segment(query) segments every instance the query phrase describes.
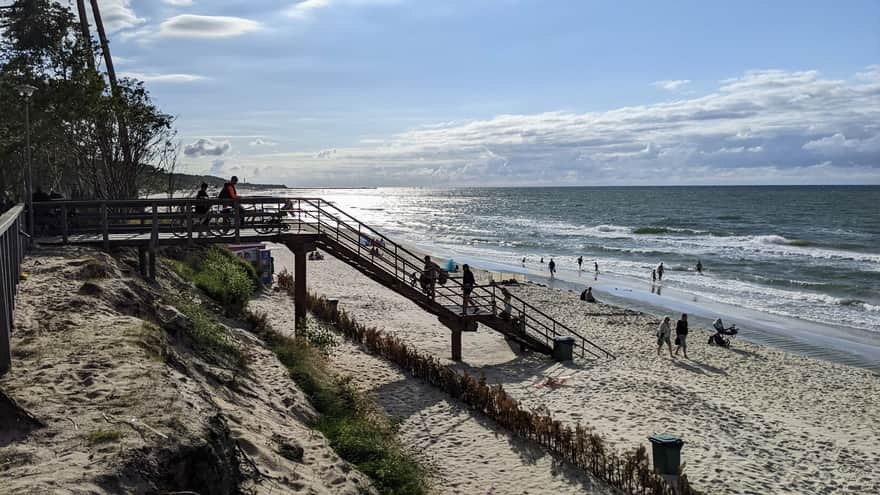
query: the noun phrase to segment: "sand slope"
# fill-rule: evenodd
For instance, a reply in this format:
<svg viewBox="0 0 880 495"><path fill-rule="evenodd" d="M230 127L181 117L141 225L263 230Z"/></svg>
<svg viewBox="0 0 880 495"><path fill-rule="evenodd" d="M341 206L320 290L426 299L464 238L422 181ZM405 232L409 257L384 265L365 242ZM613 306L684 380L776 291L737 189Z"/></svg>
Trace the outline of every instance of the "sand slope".
<svg viewBox="0 0 880 495"><path fill-rule="evenodd" d="M24 263L31 277L20 285L12 343L14 368L0 379L0 388L46 425L27 434L0 434L0 494L69 493L150 493L194 489L202 493L296 493L345 494L374 493L368 480L334 453L323 436L306 426L315 413L273 354L244 329L229 330L248 355L249 370L245 375L205 362L174 338L170 325L163 330L144 322L163 318L154 312L162 294L172 293L174 287L145 283L130 267L102 253L86 249L68 248L38 251ZM292 461L278 454L280 445L303 448L302 460ZM100 432L114 436L106 442L90 442L90 435Z"/></svg>

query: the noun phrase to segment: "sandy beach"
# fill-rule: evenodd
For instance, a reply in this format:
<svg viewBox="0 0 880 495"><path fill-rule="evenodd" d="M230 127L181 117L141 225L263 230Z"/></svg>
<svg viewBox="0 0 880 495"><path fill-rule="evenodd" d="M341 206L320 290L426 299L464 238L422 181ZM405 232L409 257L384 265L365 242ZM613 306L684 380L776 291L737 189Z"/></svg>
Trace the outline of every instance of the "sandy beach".
<svg viewBox="0 0 880 495"><path fill-rule="evenodd" d="M572 293L526 284L514 292L611 350L619 357L614 360L582 360L560 364L538 354L519 354L497 333L482 326L477 333L464 335L462 370L485 374L489 382L502 383L508 392L531 408L546 408L563 422L590 424L618 449L630 449L646 442L650 434L669 433L685 439L681 460L694 487L710 493L875 493L880 491L880 475L875 468L880 460L880 434L876 427L880 414L875 402L880 393L880 378L868 371L809 358L735 339L731 350L707 346L709 332L691 327L689 359L656 356L656 317L608 305L583 303ZM420 393L408 396L401 390L410 387L394 368L352 351L336 353L339 367L351 370L360 386L374 391L389 413L403 416L402 434L434 457L446 461L464 457L470 471L444 470L453 477L445 481L451 487L466 484L483 489L500 479L509 479L518 488L517 475L500 476L492 467L480 468L483 457L498 457L500 445L472 445L477 433L425 427L426 420L437 427L439 411L449 412L455 408ZM309 263L310 291L340 300L340 306L362 322L396 334L409 344L445 359L450 355L448 330L411 302L372 281L341 262L329 258ZM564 386L555 388L537 386L551 376L567 378ZM289 262L288 253L275 252L279 268ZM466 418L466 423L480 423L480 419ZM474 478L492 481L476 483Z"/></svg>

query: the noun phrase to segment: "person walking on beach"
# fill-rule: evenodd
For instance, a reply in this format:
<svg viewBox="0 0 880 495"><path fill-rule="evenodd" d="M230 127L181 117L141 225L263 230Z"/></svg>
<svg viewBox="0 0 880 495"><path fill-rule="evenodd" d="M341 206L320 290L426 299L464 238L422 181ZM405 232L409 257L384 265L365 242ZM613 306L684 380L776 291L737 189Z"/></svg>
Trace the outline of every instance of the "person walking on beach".
<svg viewBox="0 0 880 495"><path fill-rule="evenodd" d="M663 275L664 271L664 265L662 261L658 266L656 270L658 278L658 280L662 282Z"/></svg>
<svg viewBox="0 0 880 495"><path fill-rule="evenodd" d="M683 350L684 357L688 360L687 349L687 341L688 329L687 314L683 313L676 324L676 337L675 341L676 345L675 354L677 356L680 350Z"/></svg>
<svg viewBox="0 0 880 495"><path fill-rule="evenodd" d="M661 353L662 348L664 341L667 346L669 351L670 357L674 357L671 346L670 338L671 332L670 322L671 320L670 316L665 316L663 320L660 324L657 331L658 344L657 351L658 357Z"/></svg>
<svg viewBox="0 0 880 495"><path fill-rule="evenodd" d="M698 273L698 274L702 275L703 267L703 266L700 260L699 259L696 265L696 270Z"/></svg>
<svg viewBox="0 0 880 495"><path fill-rule="evenodd" d="M463 296L462 315L466 315L468 306L473 306L475 315L478 311L478 309L471 299L471 294L475 284L475 278L468 264L464 264L462 268L463 270L463 278L462 282Z"/></svg>
<svg viewBox="0 0 880 495"><path fill-rule="evenodd" d="M577 260L578 268L579 266L579 271L582 271L583 257L581 256L579 256Z"/></svg>
<svg viewBox="0 0 880 495"><path fill-rule="evenodd" d="M551 279L555 276L556 270L556 266L555 261L551 258L548 265Z"/></svg>

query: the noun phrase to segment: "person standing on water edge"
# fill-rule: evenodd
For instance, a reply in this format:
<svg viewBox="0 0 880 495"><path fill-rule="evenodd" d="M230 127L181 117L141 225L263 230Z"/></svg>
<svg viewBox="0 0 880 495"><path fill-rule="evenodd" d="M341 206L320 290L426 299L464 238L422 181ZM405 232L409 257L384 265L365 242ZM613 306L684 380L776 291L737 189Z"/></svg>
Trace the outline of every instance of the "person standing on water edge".
<svg viewBox="0 0 880 495"><path fill-rule="evenodd" d="M675 341L676 345L675 354L677 357L679 350L683 350L684 357L688 360L687 349L687 339L688 329L687 314L683 313L676 324L676 337Z"/></svg>
<svg viewBox="0 0 880 495"><path fill-rule="evenodd" d="M556 269L556 265L554 260L551 258L548 265L551 279L555 276Z"/></svg>
<svg viewBox="0 0 880 495"><path fill-rule="evenodd" d="M661 262L656 269L657 277L658 275L658 280L662 282L663 275L664 271L664 266L663 262Z"/></svg>
<svg viewBox="0 0 880 495"><path fill-rule="evenodd" d="M656 282L657 280L657 274L656 269L652 269L652 284Z"/></svg>
<svg viewBox="0 0 880 495"><path fill-rule="evenodd" d="M670 316L665 316L658 328L657 333L658 342L657 353L658 357L661 353L662 348L664 341L669 350L670 357L674 357L671 346L670 338L671 332L670 322L671 320Z"/></svg>
<svg viewBox="0 0 880 495"><path fill-rule="evenodd" d="M595 273L599 274L599 266L597 261L594 261L594 269Z"/></svg>
<svg viewBox="0 0 880 495"><path fill-rule="evenodd" d="M577 258L577 262L579 269L579 271L582 271L583 258L584 257L580 256Z"/></svg>
<svg viewBox="0 0 880 495"><path fill-rule="evenodd" d="M699 259L696 265L696 270L701 276L703 271L703 266L700 260Z"/></svg>

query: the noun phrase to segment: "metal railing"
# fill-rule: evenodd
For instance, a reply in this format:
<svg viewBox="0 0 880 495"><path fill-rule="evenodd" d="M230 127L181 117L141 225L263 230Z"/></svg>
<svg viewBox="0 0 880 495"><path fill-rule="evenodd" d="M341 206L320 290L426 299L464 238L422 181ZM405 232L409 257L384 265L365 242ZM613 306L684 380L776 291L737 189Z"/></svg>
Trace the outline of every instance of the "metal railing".
<svg viewBox="0 0 880 495"><path fill-rule="evenodd" d="M296 211L314 222L304 222L348 251L354 253L363 261L368 262L400 283L414 285L413 275L419 277L424 269L424 262L422 258L335 206L319 199L298 199ZM573 337L581 358L588 354L598 357L615 358L612 353L597 345L578 332L563 324L517 296L510 294L509 299L511 310L506 316L519 325L521 333L552 349L555 337L568 336ZM473 287L470 297L480 313L502 318L506 308L500 286L493 284ZM463 284L459 277L450 277L445 285L434 285L433 298L429 293L424 296L443 306L461 308L463 303Z"/></svg>
<svg viewBox="0 0 880 495"><path fill-rule="evenodd" d="M11 368L11 348L10 341L12 330L16 291L21 275L21 263L25 255L27 241L27 237L24 233L25 222L23 205L17 205L4 213L0 214L0 293L0 347L0 375L4 374Z"/></svg>

